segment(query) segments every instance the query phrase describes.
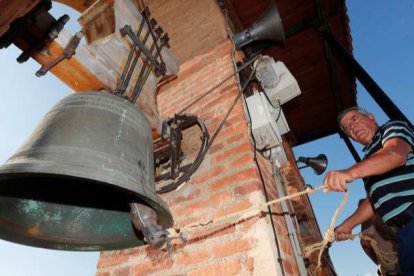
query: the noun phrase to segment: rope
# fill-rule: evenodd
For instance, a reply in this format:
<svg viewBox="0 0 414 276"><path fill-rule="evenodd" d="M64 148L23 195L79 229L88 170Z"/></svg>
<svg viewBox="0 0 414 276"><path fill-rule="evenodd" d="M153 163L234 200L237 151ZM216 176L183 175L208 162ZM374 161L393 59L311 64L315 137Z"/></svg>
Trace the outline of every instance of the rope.
<svg viewBox="0 0 414 276"><path fill-rule="evenodd" d="M322 266L322 257L325 250L329 245L335 241L334 229L335 223L340 212L343 208L348 199L349 195L348 191L346 191L342 200L340 204L336 210L334 214L329 227L326 231L324 237L322 241L314 244L305 248L305 255L308 256L314 252L315 251L319 250L317 269L317 270L321 268Z"/></svg>
<svg viewBox="0 0 414 276"><path fill-rule="evenodd" d="M192 230L209 225L215 226L227 223L231 223L233 224L245 219L261 215L262 213L267 211L266 207L292 198L298 197L305 194L312 194L315 192L324 188L324 184L320 186L315 188L308 187L303 191L286 196L270 201L266 203L260 203L250 208L226 215L213 220L211 220L204 222L198 222L191 224L185 226L180 228L170 228L166 230L169 232L171 238L180 237L180 233L186 232Z"/></svg>
<svg viewBox="0 0 414 276"><path fill-rule="evenodd" d="M398 259L398 253L396 252L390 251L392 252L386 252L381 250L378 245L378 242L375 240L370 236L362 233L357 233L359 234L353 234L345 235L346 239L353 240L357 237L361 238L360 239L369 241L372 247L376 254L381 260L381 262L387 265L391 265L397 263Z"/></svg>
<svg viewBox="0 0 414 276"><path fill-rule="evenodd" d="M318 260L316 268L317 272L322 266L322 257L325 250L328 247L335 241L335 237L334 230L335 223L340 212L343 208L349 197L348 191L346 191L342 200L340 204L336 210L332 219L329 227L326 231L324 237L322 241L309 246L305 248L305 255L308 256L312 254L315 251L319 250ZM389 265L394 264L398 261L397 252L385 252L380 249L377 242L371 237L364 234L360 233L358 234L353 234L345 235L346 239L354 240L356 236L361 239L368 240L376 254L380 258L383 263Z"/></svg>
<svg viewBox="0 0 414 276"><path fill-rule="evenodd" d="M213 227L229 223L234 224L249 218L260 216L267 211L266 208L271 205L307 194L312 194L325 188L324 184L315 188L308 187L303 191L286 196L264 203L259 203L252 207L211 220L202 222L198 222L181 227L167 229L170 239L181 238L183 233L195 230L209 225ZM335 242L334 227L338 216L348 199L349 195L348 191L346 191L340 204L334 214L329 227L326 231L322 241L309 246L304 249L305 256L310 256L314 251L319 251L316 270L322 269L322 257L325 249ZM374 239L367 235L360 233L358 234L352 234L346 235L346 239L354 240L357 236L361 239L368 240L376 253L384 264L394 264L398 261L397 252L384 252L378 247L378 243Z"/></svg>
<svg viewBox="0 0 414 276"><path fill-rule="evenodd" d="M357 237L363 240L367 240L370 244L375 252L376 256L380 258L382 263L386 265L392 265L398 263L398 253L393 251L389 252L382 251L378 246L378 242L368 235L361 233L356 234L352 234L344 235L347 240L353 240ZM305 249L305 256L309 256L313 252L317 250L321 250L320 251L316 268L313 268L314 271L311 272L311 275L317 275L320 270L322 266L321 259L324 249L334 242L334 240L328 243L325 243L325 238L323 241L310 246ZM326 230L329 231L330 229Z"/></svg>

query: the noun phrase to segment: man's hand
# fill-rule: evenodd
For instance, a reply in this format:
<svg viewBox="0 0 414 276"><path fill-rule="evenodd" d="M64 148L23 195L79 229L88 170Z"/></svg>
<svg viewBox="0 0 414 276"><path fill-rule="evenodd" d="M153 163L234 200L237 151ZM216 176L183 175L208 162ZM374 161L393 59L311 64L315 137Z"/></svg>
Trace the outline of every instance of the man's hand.
<svg viewBox="0 0 414 276"><path fill-rule="evenodd" d="M348 239L349 237L348 235L352 234L352 228L343 223L334 229L335 236L335 240L338 241L342 241Z"/></svg>
<svg viewBox="0 0 414 276"><path fill-rule="evenodd" d="M334 191L343 192L347 190L347 183L349 183L353 181L354 180L352 176L348 170L334 170L329 172L328 172L325 177L323 183L325 187L325 191Z"/></svg>

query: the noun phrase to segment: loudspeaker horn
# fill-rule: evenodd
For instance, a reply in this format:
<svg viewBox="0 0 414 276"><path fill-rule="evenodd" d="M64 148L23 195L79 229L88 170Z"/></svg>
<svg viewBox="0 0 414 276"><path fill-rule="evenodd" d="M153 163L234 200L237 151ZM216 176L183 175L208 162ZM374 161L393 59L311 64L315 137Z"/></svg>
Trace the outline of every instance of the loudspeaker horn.
<svg viewBox="0 0 414 276"><path fill-rule="evenodd" d="M328 162L326 155L322 154L317 155L319 156L313 157L308 157L310 158L304 157L299 157L297 161L298 162L300 162L306 164L306 166L299 168L299 169L307 167L311 167L316 175L320 175L321 174L326 170Z"/></svg>
<svg viewBox="0 0 414 276"><path fill-rule="evenodd" d="M260 18L259 20L254 23L248 28L238 33L234 37L234 43L238 49L254 41L261 40L270 40L282 43L283 45L285 42L285 37L283 27L279 13L276 5L274 1L272 0L271 4Z"/></svg>

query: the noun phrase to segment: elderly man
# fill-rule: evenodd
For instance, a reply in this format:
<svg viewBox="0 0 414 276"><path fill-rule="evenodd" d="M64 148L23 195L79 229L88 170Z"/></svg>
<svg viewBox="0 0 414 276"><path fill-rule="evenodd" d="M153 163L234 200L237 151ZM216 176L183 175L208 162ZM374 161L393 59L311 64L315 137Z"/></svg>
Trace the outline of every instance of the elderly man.
<svg viewBox="0 0 414 276"><path fill-rule="evenodd" d="M404 275L414 275L414 155L413 151L414 145L414 131L405 122L392 120L380 127L376 122L374 115L358 107L353 107L340 113L338 120L340 127L346 135L365 146L364 150L365 156L364 160L344 170L333 170L327 173L324 180L324 184L327 190L334 191L345 191L349 183L359 178L363 178L368 197L351 216L335 229L335 239L343 240L346 234L351 234L353 228L366 221L373 216L375 211L386 224L397 229L400 262L401 270Z"/></svg>

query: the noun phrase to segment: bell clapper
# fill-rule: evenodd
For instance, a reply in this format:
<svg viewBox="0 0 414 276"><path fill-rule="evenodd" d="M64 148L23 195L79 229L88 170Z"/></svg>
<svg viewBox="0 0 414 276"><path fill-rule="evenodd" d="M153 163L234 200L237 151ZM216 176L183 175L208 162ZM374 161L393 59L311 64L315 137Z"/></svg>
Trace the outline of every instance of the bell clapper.
<svg viewBox="0 0 414 276"><path fill-rule="evenodd" d="M132 221L135 228L143 233L145 240L152 249L158 249L162 247L166 243L167 239L168 232L166 231L157 223L158 217L157 213L151 208L145 205L136 202L132 202L129 204L131 208L130 212L132 217Z"/></svg>

